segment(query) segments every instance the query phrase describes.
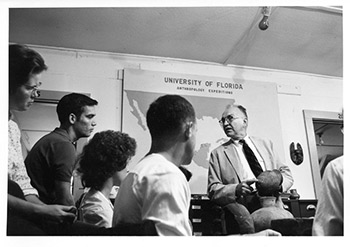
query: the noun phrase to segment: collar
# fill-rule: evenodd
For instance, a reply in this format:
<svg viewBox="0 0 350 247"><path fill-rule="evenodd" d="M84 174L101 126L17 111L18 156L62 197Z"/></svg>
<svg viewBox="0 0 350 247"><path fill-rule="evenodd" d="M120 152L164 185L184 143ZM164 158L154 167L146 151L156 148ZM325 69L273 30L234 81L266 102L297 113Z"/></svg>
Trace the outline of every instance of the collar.
<svg viewBox="0 0 350 247"><path fill-rule="evenodd" d="M241 144L239 145L243 144L239 141L244 140L245 142L249 142L250 140L249 135L248 137L248 133L244 138L239 140L235 140L231 139L231 141L236 145L238 145Z"/></svg>
<svg viewBox="0 0 350 247"><path fill-rule="evenodd" d="M53 132L54 132L66 138L74 145L77 143L75 142L72 140L71 140L70 136L69 136L67 131L66 130L59 127L55 128Z"/></svg>

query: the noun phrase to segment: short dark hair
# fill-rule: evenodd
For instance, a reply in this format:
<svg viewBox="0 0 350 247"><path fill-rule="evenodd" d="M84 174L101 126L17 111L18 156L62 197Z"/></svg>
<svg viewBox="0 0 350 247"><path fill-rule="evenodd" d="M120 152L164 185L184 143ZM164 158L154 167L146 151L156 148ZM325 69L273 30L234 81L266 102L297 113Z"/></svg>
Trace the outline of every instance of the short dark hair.
<svg viewBox="0 0 350 247"><path fill-rule="evenodd" d="M135 155L136 145L136 141L127 134L118 131L108 130L107 131L97 132L93 137L84 147L79 159L79 166L77 170L81 176L82 185L89 188L100 189L108 178L112 177L116 172L125 169L128 161L131 157Z"/></svg>
<svg viewBox="0 0 350 247"><path fill-rule="evenodd" d="M283 177L279 169L274 169L272 170L268 170L264 171L257 177L256 188L258 192L259 196L273 196L278 197L281 190L283 181Z"/></svg>
<svg viewBox="0 0 350 247"><path fill-rule="evenodd" d="M178 133L182 127L183 122L184 124L186 120L195 121L196 118L194 109L190 102L184 98L178 95L166 95L160 97L151 104L147 112L147 124L152 138L167 137L172 136Z"/></svg>
<svg viewBox="0 0 350 247"><path fill-rule="evenodd" d="M25 45L15 44L11 44L13 45L9 45L9 94L13 94L17 88L27 83L30 76L34 74L38 74L44 71L48 68L44 60L40 54L32 49L29 48Z"/></svg>
<svg viewBox="0 0 350 247"><path fill-rule="evenodd" d="M83 107L88 106L94 106L98 104L99 103L95 100L83 94L76 93L72 93L62 97L57 106L56 111L58 115L59 120L61 124L67 122L71 113L75 114L77 118L81 118L80 117L83 112Z"/></svg>

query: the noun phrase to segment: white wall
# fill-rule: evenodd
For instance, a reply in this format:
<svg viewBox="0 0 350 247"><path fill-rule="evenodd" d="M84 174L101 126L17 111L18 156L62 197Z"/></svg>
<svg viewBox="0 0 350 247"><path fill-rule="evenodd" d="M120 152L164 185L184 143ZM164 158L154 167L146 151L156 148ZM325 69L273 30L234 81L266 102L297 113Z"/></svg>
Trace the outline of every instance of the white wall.
<svg viewBox="0 0 350 247"><path fill-rule="evenodd" d="M342 78L334 78L283 71L275 71L253 68L233 67L171 59L136 56L129 56L116 54L33 46L31 46L42 54L49 68L43 77L43 85L41 89L63 91L70 91L90 93L92 98L99 100L96 132L107 129L120 130L121 109L122 81L118 79L118 70L126 68L135 68L156 71L193 74L208 76L216 76L237 79L260 81L275 83L279 90L278 98L283 137L284 154L282 154L292 171L295 181L293 188L296 188L303 199L311 199L315 198L305 130L302 109L339 112L342 108L343 82ZM304 162L299 166L294 165L289 158L289 146L290 142L299 142L304 150Z"/></svg>

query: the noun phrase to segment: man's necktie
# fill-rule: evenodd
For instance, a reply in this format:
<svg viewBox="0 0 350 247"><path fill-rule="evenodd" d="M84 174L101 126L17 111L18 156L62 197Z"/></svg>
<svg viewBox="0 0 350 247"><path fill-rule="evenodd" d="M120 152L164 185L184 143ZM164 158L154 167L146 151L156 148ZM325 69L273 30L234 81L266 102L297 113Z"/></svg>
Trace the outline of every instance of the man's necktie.
<svg viewBox="0 0 350 247"><path fill-rule="evenodd" d="M245 141L243 139L238 142L242 143L243 147L243 151L245 155L249 165L252 171L256 178L257 177L258 177L263 170L262 169L256 157L253 152L250 148Z"/></svg>

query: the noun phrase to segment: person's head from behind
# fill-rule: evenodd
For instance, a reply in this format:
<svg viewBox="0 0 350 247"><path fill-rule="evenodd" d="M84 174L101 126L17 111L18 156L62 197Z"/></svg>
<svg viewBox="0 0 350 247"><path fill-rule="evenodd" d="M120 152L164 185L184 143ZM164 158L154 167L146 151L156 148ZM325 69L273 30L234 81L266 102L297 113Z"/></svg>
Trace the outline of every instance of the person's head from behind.
<svg viewBox="0 0 350 247"><path fill-rule="evenodd" d="M83 186L100 190L108 179L112 178L113 185L119 186L126 175L126 166L131 157L135 155L136 145L136 141L127 134L117 131L108 130L106 131L98 132L93 137L84 147L82 153L79 157L79 166L77 170L80 173Z"/></svg>
<svg viewBox="0 0 350 247"><path fill-rule="evenodd" d="M152 144L157 143L163 145L164 150L179 144L183 144L184 150L181 164L184 165L191 163L194 152L197 126L196 125L196 118L194 109L190 102L178 95L166 95L160 97L151 104L147 112L147 123L152 139Z"/></svg>
<svg viewBox="0 0 350 247"><path fill-rule="evenodd" d="M47 66L44 60L41 55L37 52L24 45L14 44L9 46L9 104L10 110L23 111L28 110L33 103L35 98L39 96L38 88L41 84L41 76L43 71L47 70Z"/></svg>
<svg viewBox="0 0 350 247"><path fill-rule="evenodd" d="M246 109L241 105L230 104L228 105L227 105L224 112L223 112L221 120L219 122L222 127L223 128L226 135L234 140L240 140L244 138L247 134L248 121L248 117Z"/></svg>
<svg viewBox="0 0 350 247"><path fill-rule="evenodd" d="M62 97L58 104L56 109L61 126L61 127L66 128L72 126L75 133L77 139L90 136L94 129L96 125L95 116L96 116L95 107L98 103L97 101L83 94L76 93L72 93Z"/></svg>
<svg viewBox="0 0 350 247"><path fill-rule="evenodd" d="M283 177L280 171L276 169L272 170L268 170L264 171L257 177L256 188L258 192L258 195L262 197L265 196L273 196L278 197L281 190L283 179Z"/></svg>

